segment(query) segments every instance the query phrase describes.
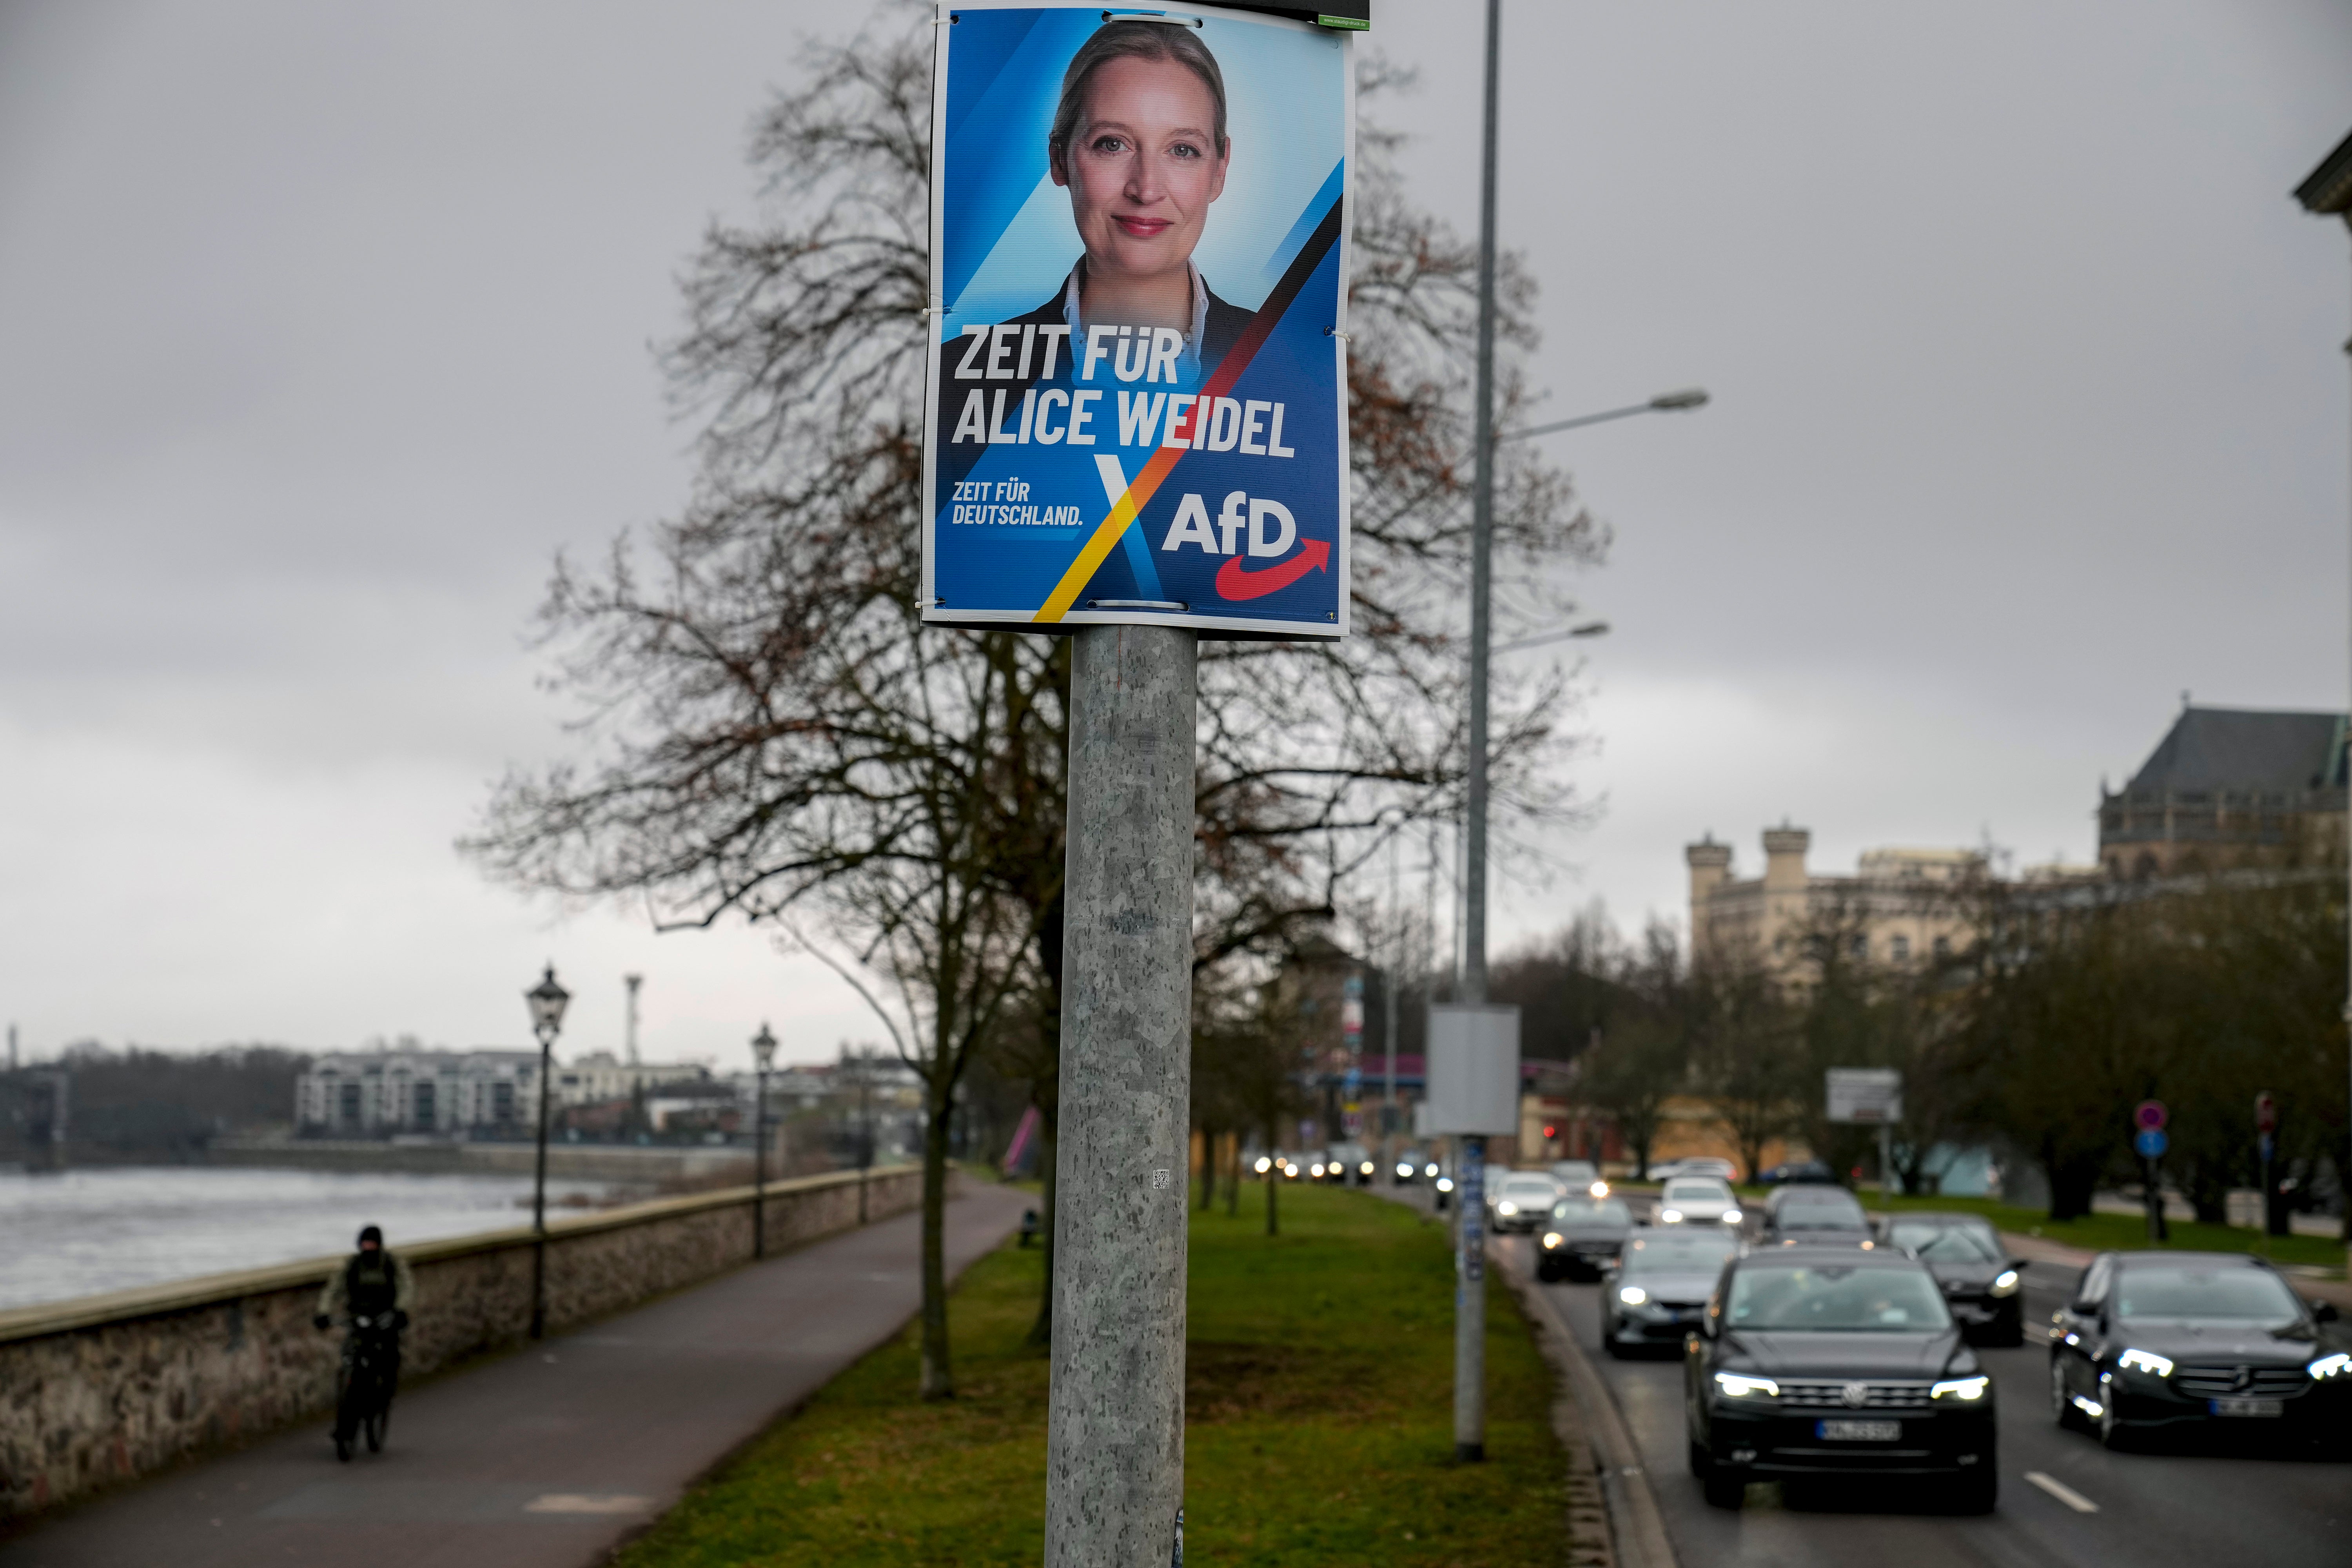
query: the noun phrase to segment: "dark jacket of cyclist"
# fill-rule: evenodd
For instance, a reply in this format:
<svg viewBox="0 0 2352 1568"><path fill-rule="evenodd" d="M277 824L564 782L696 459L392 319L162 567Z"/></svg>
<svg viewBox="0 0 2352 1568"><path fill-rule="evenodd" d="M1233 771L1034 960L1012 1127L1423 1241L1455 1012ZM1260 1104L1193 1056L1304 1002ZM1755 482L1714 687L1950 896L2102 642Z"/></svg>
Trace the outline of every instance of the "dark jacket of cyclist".
<svg viewBox="0 0 2352 1568"><path fill-rule="evenodd" d="M389 1318L389 1327L395 1331L405 1328L414 1297L413 1273L405 1261L383 1247L380 1227L369 1226L360 1233L357 1251L327 1279L315 1310L314 1323L322 1330L338 1321L364 1317L376 1323Z"/></svg>

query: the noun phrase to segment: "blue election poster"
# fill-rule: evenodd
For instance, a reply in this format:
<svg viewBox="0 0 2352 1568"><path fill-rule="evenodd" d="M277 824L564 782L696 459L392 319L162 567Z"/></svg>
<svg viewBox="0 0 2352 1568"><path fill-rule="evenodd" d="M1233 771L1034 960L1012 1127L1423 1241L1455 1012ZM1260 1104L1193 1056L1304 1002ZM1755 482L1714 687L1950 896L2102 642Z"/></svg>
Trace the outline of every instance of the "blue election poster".
<svg viewBox="0 0 2352 1568"><path fill-rule="evenodd" d="M1344 289L1354 110L1349 33L1211 6L1178 12L985 4L941 7L934 93L929 367L925 448L924 618L930 623L1056 631L1101 623L1175 624L1225 637L1340 637L1348 632L1348 476Z"/></svg>

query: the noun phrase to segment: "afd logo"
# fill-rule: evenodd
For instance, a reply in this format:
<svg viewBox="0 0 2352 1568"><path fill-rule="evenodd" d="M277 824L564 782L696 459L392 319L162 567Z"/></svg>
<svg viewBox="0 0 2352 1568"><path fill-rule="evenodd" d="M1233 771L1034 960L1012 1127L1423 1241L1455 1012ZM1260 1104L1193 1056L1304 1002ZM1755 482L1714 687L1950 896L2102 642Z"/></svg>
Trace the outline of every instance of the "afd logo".
<svg viewBox="0 0 2352 1568"><path fill-rule="evenodd" d="M1188 544L1197 545L1204 553L1229 557L1213 580L1217 594L1226 600L1244 601L1268 595L1292 584L1311 570L1328 571L1331 547L1327 541L1308 540L1301 547L1295 517L1282 502L1238 490L1228 493L1213 521L1204 496L1191 492L1181 497L1174 518L1159 549L1174 553ZM1253 571L1244 562L1253 558L1279 563ZM1236 553L1245 532L1246 556Z"/></svg>

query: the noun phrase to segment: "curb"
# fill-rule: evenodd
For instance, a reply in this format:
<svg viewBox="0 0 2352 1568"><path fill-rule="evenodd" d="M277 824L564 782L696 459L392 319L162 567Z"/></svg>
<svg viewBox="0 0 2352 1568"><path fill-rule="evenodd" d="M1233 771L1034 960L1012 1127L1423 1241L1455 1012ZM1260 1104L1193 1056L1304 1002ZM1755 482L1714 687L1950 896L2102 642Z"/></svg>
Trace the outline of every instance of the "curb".
<svg viewBox="0 0 2352 1568"><path fill-rule="evenodd" d="M1506 1281L1540 1331L1539 1347L1561 1375L1567 1399L1582 1416L1582 1436L1589 1440L1590 1462L1600 1485L1613 1552L1606 1557L1577 1556L1578 1563L1611 1563L1617 1568L1677 1568L1677 1562L1652 1483L1633 1435L1606 1383L1549 1296L1535 1280L1519 1271L1490 1237L1486 1251L1495 1272ZM1582 1447L1563 1431L1572 1453ZM1555 1426L1564 1412L1555 1407Z"/></svg>

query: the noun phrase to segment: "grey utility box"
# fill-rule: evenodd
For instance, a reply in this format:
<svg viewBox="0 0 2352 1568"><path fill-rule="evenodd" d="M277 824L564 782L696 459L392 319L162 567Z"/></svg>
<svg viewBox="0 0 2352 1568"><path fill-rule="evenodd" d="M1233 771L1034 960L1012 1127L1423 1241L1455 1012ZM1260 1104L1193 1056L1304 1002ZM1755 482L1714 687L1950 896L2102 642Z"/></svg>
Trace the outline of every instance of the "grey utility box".
<svg viewBox="0 0 2352 1568"><path fill-rule="evenodd" d="M1519 1082L1519 1009L1514 1005L1433 1005L1429 1009L1426 1075L1430 1132L1437 1134L1510 1135L1518 1131Z"/></svg>

